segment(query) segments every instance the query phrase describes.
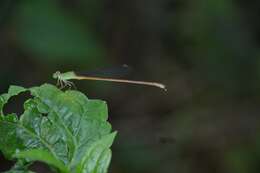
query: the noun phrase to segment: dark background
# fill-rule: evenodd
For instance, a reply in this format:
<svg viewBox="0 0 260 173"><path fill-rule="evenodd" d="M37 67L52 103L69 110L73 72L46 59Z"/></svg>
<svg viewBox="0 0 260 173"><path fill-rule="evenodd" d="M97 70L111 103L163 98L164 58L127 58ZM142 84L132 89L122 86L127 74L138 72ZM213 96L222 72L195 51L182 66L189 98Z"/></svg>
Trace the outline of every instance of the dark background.
<svg viewBox="0 0 260 173"><path fill-rule="evenodd" d="M260 99L260 1L254 0L117 0L0 0L0 90L3 94L11 84L29 87L39 85L46 82L56 84L51 75L57 70L64 71L73 70L77 71L94 70L101 68L120 66L125 63L132 67L132 73L124 78L153 81L160 81L167 85L168 93L156 88L149 87L86 81L75 82L79 90L83 92L90 98L98 98L108 101L110 120L114 130L120 131L113 146L113 156L109 172L114 173L247 173L258 173L260 169L260 131L259 127ZM0 164L0 171L6 170L11 167L12 163L6 161L1 155ZM31 167L38 172L49 172L45 164L37 163ZM7 111L22 113L21 105L11 103ZM22 103L23 99L18 96L17 101Z"/></svg>

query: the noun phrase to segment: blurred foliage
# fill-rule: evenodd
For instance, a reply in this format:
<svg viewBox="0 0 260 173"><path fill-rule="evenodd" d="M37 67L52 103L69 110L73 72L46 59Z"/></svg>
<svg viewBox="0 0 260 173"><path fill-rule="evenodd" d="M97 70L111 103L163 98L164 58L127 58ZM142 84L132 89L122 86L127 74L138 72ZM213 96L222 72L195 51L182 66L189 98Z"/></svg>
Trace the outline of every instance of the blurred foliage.
<svg viewBox="0 0 260 173"><path fill-rule="evenodd" d="M46 0L32 1L28 0L20 2L16 8L16 13L13 21L16 34L17 41L22 48L35 56L42 59L47 59L50 61L68 63L82 63L93 64L104 61L104 47L102 46L94 35L93 29L85 22L83 17L79 14L74 13L68 9L61 7L60 3L56 0Z"/></svg>
<svg viewBox="0 0 260 173"><path fill-rule="evenodd" d="M246 25L245 21L241 20L241 16L239 10L231 0L226 0L212 1L208 2L204 0L199 0L190 4L188 9L184 13L182 21L182 27L184 34L192 40L192 46L187 47L188 53L188 57L199 75L208 80L211 85L211 88L222 89L226 93L237 94L241 95L245 92L252 91L257 83L258 87L260 82L256 83L256 73L258 57L257 52L258 51L253 39L252 35Z"/></svg>
<svg viewBox="0 0 260 173"><path fill-rule="evenodd" d="M108 101L110 116L112 124L119 133L114 149L115 153L112 160L113 167L111 172L120 173L159 173L169 172L188 173L206 173L211 172L216 173L259 172L259 139L260 61L260 26L258 20L260 3L257 1L233 0L184 0L134 0L128 1L110 0L106 1L84 0L57 0L21 1L3 0L0 4L0 18L3 26L0 31L0 51L2 60L0 78L1 83L0 90L4 91L10 83L29 86L49 81L52 73L57 70L65 71L70 70L94 69L100 67L108 67L120 64L128 64L134 68L134 73L130 78L160 81L166 84L168 89L168 93L162 93L155 89L125 85L109 84L97 82L77 82L78 89L84 92L91 97L101 98ZM172 140L162 142L160 139L165 137Z"/></svg>

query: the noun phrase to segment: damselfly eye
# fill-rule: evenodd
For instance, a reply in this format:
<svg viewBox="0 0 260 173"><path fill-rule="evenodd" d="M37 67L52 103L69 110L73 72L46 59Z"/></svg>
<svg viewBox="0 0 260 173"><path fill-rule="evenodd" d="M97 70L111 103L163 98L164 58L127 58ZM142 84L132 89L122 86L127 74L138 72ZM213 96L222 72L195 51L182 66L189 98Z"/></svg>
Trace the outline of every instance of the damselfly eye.
<svg viewBox="0 0 260 173"><path fill-rule="evenodd" d="M59 78L57 77L61 74L60 71L58 71L53 74L53 78L56 78L54 79Z"/></svg>

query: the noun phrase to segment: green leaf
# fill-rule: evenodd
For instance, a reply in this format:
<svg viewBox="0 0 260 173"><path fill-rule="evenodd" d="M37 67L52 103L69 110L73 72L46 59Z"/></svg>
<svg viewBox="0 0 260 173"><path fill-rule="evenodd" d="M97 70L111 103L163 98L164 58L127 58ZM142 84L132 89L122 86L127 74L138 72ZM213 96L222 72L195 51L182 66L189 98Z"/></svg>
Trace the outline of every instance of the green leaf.
<svg viewBox="0 0 260 173"><path fill-rule="evenodd" d="M93 100L89 99L83 94L77 91L68 91L64 92L49 84L45 84L39 87L35 87L28 89L33 97L27 100L24 104L24 112L19 119L14 115L2 116L0 119L0 149L9 158L14 158L25 159L30 162L35 161L41 161L56 168L61 172L82 173L80 172L92 173L96 172L101 173L106 173L111 157L110 147L114 139L116 133L111 133L111 126L107 121L107 107L105 102L100 100ZM16 88L11 89L10 93L18 93L24 90Z"/></svg>
<svg viewBox="0 0 260 173"><path fill-rule="evenodd" d="M11 159L13 154L14 154L17 149L22 149L24 148L22 144L21 146L21 141L17 137L16 130L18 118L17 117L15 114L11 114L9 115L0 117L0 149L6 158Z"/></svg>
<svg viewBox="0 0 260 173"><path fill-rule="evenodd" d="M97 100L90 100L87 104L88 109L86 110L87 114L88 114L94 118L97 118L101 120L106 121L108 118L108 112L107 114L108 110L107 105L105 101Z"/></svg>
<svg viewBox="0 0 260 173"><path fill-rule="evenodd" d="M84 172L85 173L94 173L92 172L98 173L102 173L107 172L107 170L111 157L111 150L108 148L111 146L116 134L116 132L113 133L108 135L103 137L103 138L93 144L87 151L82 161L82 162L77 169L77 172L80 173Z"/></svg>
<svg viewBox="0 0 260 173"><path fill-rule="evenodd" d="M33 150L29 150L18 152L20 153L15 154L15 157L25 159L32 161L41 161L58 168L60 170L65 173L65 172L69 173L69 172L64 164L59 160L58 160L51 155L50 153L45 150L35 149L31 149Z"/></svg>
<svg viewBox="0 0 260 173"><path fill-rule="evenodd" d="M1 95L0 96L0 149L3 153L5 157L11 159L12 156L17 149L22 149L23 147L20 142L19 138L17 138L16 129L16 125L18 121L18 117L14 114L11 114L4 116L3 109L4 105L7 103L10 98L19 94L22 92L26 92L24 91L28 90L23 87L17 86L10 86L8 91L9 92Z"/></svg>

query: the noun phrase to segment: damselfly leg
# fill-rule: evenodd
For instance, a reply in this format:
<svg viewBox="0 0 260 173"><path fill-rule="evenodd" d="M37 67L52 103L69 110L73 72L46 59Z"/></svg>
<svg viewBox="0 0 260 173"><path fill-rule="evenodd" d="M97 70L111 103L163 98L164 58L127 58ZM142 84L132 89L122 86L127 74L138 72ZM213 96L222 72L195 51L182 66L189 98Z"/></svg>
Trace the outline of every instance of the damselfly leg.
<svg viewBox="0 0 260 173"><path fill-rule="evenodd" d="M77 89L77 88L73 82L66 80L59 79L58 78L57 83L56 85L60 88L58 89L63 89L67 87L70 89L73 88L73 89Z"/></svg>
<svg viewBox="0 0 260 173"><path fill-rule="evenodd" d="M64 87L67 87L68 85L69 89L74 88L72 89L77 89L74 83L70 81L65 80L63 81L64 83Z"/></svg>

